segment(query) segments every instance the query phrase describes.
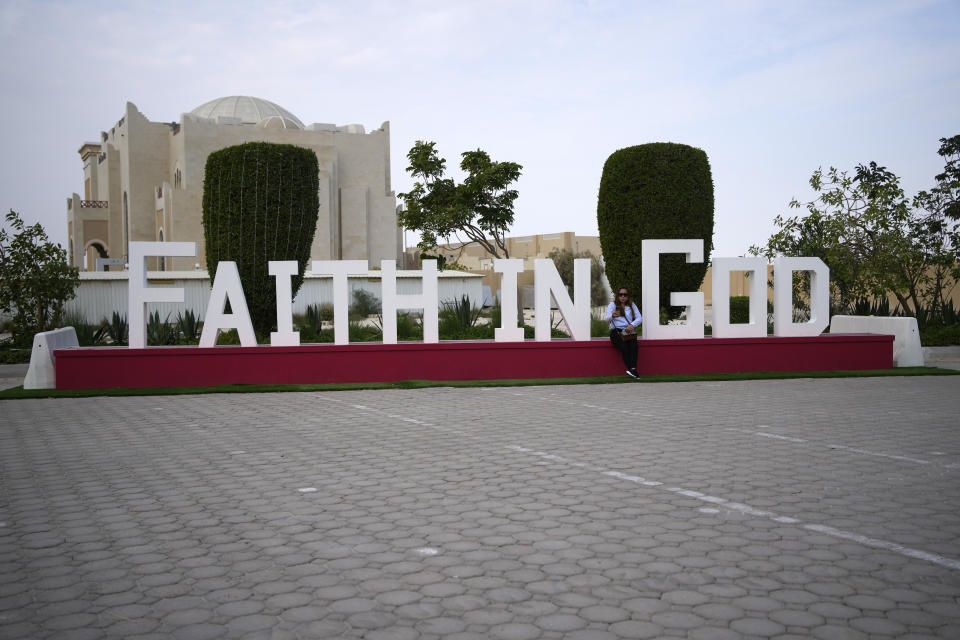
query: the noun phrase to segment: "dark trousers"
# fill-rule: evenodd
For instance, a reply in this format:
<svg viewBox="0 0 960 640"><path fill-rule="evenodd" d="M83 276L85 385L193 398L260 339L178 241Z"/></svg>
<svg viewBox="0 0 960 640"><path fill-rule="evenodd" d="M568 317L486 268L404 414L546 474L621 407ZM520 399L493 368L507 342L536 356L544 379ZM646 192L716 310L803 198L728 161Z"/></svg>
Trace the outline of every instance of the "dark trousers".
<svg viewBox="0 0 960 640"><path fill-rule="evenodd" d="M637 339L624 341L621 337L619 330L615 329L610 331L610 339L612 344L620 351L624 364L627 369L634 369L637 367L638 355L638 348Z"/></svg>

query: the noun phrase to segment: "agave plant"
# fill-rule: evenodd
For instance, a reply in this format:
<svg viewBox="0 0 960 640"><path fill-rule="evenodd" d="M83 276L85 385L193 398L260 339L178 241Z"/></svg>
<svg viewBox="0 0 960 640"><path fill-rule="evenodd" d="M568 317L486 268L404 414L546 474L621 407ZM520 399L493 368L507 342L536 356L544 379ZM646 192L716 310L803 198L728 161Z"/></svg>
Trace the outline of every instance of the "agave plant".
<svg viewBox="0 0 960 640"><path fill-rule="evenodd" d="M161 322L158 311L154 311L148 316L147 329L147 343L155 345L168 345L175 344L177 340L177 332L174 326L169 323L169 315Z"/></svg>
<svg viewBox="0 0 960 640"><path fill-rule="evenodd" d="M190 343L198 342L200 334L200 323L196 315L192 310L189 309L182 313L178 312L176 323L177 329L186 341Z"/></svg>
<svg viewBox="0 0 960 640"><path fill-rule="evenodd" d="M890 311L889 300L885 297L873 299L862 297L854 301L849 310L851 315L866 316L891 316Z"/></svg>
<svg viewBox="0 0 960 640"><path fill-rule="evenodd" d="M481 313L482 309L473 307L468 296L464 293L459 300L455 300L444 302L444 320L451 321L459 328L463 329L471 327L475 325Z"/></svg>
<svg viewBox="0 0 960 640"><path fill-rule="evenodd" d="M104 343L107 335L106 327L103 324L99 325L93 325L86 322L84 317L78 311L70 311L63 314L59 324L61 326L74 328L80 346L95 346Z"/></svg>
<svg viewBox="0 0 960 640"><path fill-rule="evenodd" d="M950 326L960 324L960 310L955 305L952 299L949 299L941 304L941 321L946 326Z"/></svg>
<svg viewBox="0 0 960 640"><path fill-rule="evenodd" d="M84 346L95 346L104 344L107 336L107 329L105 325L94 326L86 323L73 325L77 335L79 345Z"/></svg>
<svg viewBox="0 0 960 640"><path fill-rule="evenodd" d="M117 345L126 345L128 340L128 324L126 316L114 311L110 321L104 324L107 334L112 342Z"/></svg>

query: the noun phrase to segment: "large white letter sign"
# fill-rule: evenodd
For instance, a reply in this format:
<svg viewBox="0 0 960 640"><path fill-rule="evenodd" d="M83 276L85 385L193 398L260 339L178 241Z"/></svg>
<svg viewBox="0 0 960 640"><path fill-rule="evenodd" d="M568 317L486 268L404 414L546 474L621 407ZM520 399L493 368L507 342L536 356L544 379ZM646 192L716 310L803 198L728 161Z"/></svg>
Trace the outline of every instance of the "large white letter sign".
<svg viewBox="0 0 960 640"><path fill-rule="evenodd" d="M334 278L332 283L333 293L334 319L334 342L338 345L344 345L349 343L348 297L349 293L348 275L366 275L368 271L367 260L325 260L325 261L312 261L312 271L314 275L330 275Z"/></svg>
<svg viewBox="0 0 960 640"><path fill-rule="evenodd" d="M570 299L569 294L560 276L552 259L535 259L535 340L548 342L551 338L551 293L555 300L568 332L574 340L590 340L590 259L574 259L574 303Z"/></svg>
<svg viewBox="0 0 960 640"><path fill-rule="evenodd" d="M236 263L231 261L221 261L218 265L203 326L199 347L203 348L214 347L221 330L228 329L237 329L242 347L256 346L256 340ZM232 314L224 314L225 305L229 298Z"/></svg>
<svg viewBox="0 0 960 640"><path fill-rule="evenodd" d="M659 325L659 258L661 254L676 253L685 254L686 263L703 262L703 239L657 239L642 241L642 293L643 339L683 339L702 338L704 334L704 294L700 292L670 292L670 304L674 306L686 306L686 325Z"/></svg>
<svg viewBox="0 0 960 640"><path fill-rule="evenodd" d="M493 264L493 271L502 274L500 302L501 308L501 327L495 328L495 342L522 342L524 338L524 330L516 325L518 314L517 303L518 299L517 292L517 275L524 270L524 261L520 259L494 259Z"/></svg>
<svg viewBox="0 0 960 640"><path fill-rule="evenodd" d="M398 309L423 308L423 321L424 343L439 343L438 322L438 310L439 304L437 260L422 260L421 266L422 286L422 293L401 295L396 293L396 268L394 260L381 260L382 286L382 323L384 344L397 344L397 331L396 314Z"/></svg>
<svg viewBox="0 0 960 640"><path fill-rule="evenodd" d="M761 257L723 257L712 259L712 336L719 338L764 337L767 333L766 313L767 305L767 260ZM749 322L745 324L731 324L729 320L730 286L729 274L733 271L746 271L750 279L749 302Z"/></svg>
<svg viewBox="0 0 960 640"><path fill-rule="evenodd" d="M829 324L829 268L821 259L814 257L781 257L774 260L774 335L788 337L820 335ZM794 271L806 271L810 273L810 318L808 322L793 323L793 275Z"/></svg>
<svg viewBox="0 0 960 640"><path fill-rule="evenodd" d="M292 289L291 278L298 274L299 266L298 261L268 261L268 273L276 278L276 298L277 332L271 332L270 339L272 346L298 346L300 342L299 332L293 331L292 310Z"/></svg>
<svg viewBox="0 0 960 640"><path fill-rule="evenodd" d="M129 242L128 299L128 348L144 348L146 344L146 303L151 302L183 303L185 298L184 289L168 287L147 287L146 256L161 256L192 257L196 256L197 243L192 242Z"/></svg>

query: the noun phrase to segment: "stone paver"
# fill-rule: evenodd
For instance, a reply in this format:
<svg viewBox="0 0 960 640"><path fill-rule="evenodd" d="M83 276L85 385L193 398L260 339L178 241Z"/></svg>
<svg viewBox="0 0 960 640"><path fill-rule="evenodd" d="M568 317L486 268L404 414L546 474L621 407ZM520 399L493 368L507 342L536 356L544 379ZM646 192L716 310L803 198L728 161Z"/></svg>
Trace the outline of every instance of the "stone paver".
<svg viewBox="0 0 960 640"><path fill-rule="evenodd" d="M0 638L527 638L780 638L955 637L960 630L960 379L928 377L582 386L0 401Z"/></svg>

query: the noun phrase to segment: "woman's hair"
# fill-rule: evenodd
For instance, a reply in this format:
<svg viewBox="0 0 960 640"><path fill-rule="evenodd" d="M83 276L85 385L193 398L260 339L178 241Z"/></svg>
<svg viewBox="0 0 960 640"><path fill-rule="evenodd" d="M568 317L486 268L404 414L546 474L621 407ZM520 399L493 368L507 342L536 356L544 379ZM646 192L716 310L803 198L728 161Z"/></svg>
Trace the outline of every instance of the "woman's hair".
<svg viewBox="0 0 960 640"><path fill-rule="evenodd" d="M614 295L616 308L622 317L626 318L625 310L628 306L632 306L633 302L630 296L628 287L622 286L623 287L618 287ZM620 298L619 293L621 289L627 289L627 303L622 302Z"/></svg>

